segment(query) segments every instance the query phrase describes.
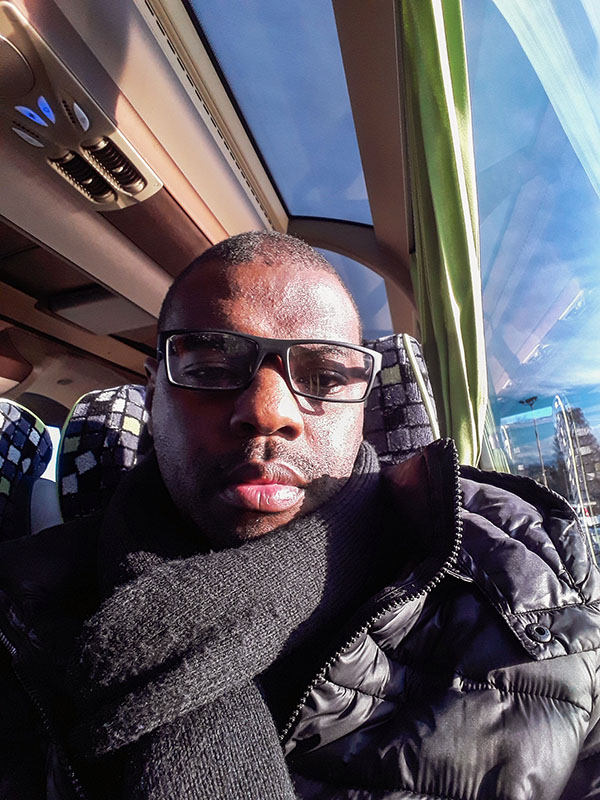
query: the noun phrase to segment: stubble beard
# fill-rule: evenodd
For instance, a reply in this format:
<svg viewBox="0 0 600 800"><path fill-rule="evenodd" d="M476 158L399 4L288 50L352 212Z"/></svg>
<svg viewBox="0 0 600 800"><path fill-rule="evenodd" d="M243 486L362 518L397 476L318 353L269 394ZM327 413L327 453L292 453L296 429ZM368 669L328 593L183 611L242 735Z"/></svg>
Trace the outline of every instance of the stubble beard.
<svg viewBox="0 0 600 800"><path fill-rule="evenodd" d="M170 457L162 462L158 456L160 470L167 489L178 510L200 531L214 549L234 547L267 534L317 509L330 499L345 483L351 473L354 461L337 465L334 471L345 474L336 476L320 473L313 460L300 453L291 453L284 443L267 440L263 441L249 441L237 452L217 459L213 457L208 467L201 454L197 462L203 464L199 469L183 470L180 462L171 463ZM219 494L226 476L236 465L250 461L254 462L281 461L294 469L308 481L302 502L290 511L274 513L250 511L219 503Z"/></svg>

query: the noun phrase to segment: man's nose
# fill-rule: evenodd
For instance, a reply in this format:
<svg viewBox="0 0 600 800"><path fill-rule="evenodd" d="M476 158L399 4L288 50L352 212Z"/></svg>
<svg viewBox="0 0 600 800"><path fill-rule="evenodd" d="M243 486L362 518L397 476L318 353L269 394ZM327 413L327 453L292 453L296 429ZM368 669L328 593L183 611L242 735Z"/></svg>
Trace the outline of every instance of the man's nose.
<svg viewBox="0 0 600 800"><path fill-rule="evenodd" d="M291 391L281 371L280 364L264 362L259 369L250 385L242 391L236 401L230 424L231 429L236 435L243 436L270 435L277 434L285 439L292 440L300 436L304 428L304 419L295 395Z"/></svg>

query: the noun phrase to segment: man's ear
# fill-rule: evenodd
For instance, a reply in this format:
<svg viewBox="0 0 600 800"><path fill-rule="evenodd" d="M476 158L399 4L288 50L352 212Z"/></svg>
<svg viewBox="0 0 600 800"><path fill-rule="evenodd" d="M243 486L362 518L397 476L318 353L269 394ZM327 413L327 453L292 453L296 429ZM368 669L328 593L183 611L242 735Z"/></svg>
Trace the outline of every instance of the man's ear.
<svg viewBox="0 0 600 800"><path fill-rule="evenodd" d="M158 363L156 359L152 357L148 357L145 361L144 367L147 377L147 384L145 394L145 400L144 404L149 417L147 423L147 429L151 437L153 435L152 426L152 418L151 414L152 410L152 403L155 386L156 376L158 367Z"/></svg>

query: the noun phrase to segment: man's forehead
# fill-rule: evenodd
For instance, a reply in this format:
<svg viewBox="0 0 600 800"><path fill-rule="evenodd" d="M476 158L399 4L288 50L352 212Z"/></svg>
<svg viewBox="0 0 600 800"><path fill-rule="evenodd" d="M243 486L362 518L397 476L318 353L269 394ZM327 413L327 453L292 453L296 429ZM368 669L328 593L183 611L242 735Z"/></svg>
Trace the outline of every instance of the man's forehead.
<svg viewBox="0 0 600 800"><path fill-rule="evenodd" d="M230 265L214 262L199 265L198 269L192 271L180 285L172 300L171 308L166 321L168 327L192 327L229 326L233 329L260 334L289 337L358 339L359 325L354 307L344 288L335 275L323 270L287 262L271 263L256 259L242 264Z"/></svg>

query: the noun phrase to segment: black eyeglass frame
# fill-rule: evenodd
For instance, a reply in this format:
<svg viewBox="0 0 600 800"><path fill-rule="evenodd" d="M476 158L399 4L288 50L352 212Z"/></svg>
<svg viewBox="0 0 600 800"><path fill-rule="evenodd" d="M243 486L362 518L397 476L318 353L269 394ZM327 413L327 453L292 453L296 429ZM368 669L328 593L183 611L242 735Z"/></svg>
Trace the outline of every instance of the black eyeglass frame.
<svg viewBox="0 0 600 800"><path fill-rule="evenodd" d="M291 392L296 395L325 402L350 403L362 403L366 401L372 389L375 379L382 367L382 354L367 347L346 342L324 339L277 339L254 336L236 331L221 329L198 330L176 329L158 332L157 345L157 363L164 357L167 378L171 385L195 391L236 391L247 388L254 379L266 356L271 355L278 355L283 365L286 383ZM248 340L258 345L255 365L247 381L238 387L213 387L207 388L190 386L178 382L172 378L167 351L167 341L172 335L188 335L201 334L227 334ZM370 355L373 359L373 369L364 395L359 399L344 399L329 397L322 397L317 395L299 391L292 385L289 360L289 351L292 346L304 344L321 344L343 346Z"/></svg>

